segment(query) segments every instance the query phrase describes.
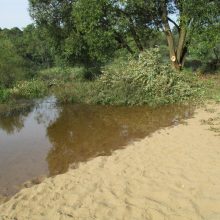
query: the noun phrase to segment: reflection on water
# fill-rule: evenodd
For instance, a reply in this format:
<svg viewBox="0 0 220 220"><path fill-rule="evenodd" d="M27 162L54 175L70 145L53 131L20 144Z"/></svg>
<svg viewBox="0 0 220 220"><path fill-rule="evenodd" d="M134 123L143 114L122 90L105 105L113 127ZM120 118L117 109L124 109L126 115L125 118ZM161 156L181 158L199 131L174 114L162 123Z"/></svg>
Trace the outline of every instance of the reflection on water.
<svg viewBox="0 0 220 220"><path fill-rule="evenodd" d="M5 195L13 193L18 190L18 186L22 184L22 183L39 175L48 174L48 168L46 158L48 151L52 146L46 135L48 126L59 116L59 108L53 107L55 106L54 99L44 100L44 103L37 103L33 106L23 108L16 111L13 110L10 114L1 114L0 119L0 189L0 193Z"/></svg>
<svg viewBox="0 0 220 220"><path fill-rule="evenodd" d="M68 105L63 107L59 118L47 128L47 134L53 146L49 152L47 157L50 174L52 175L66 171L70 163L76 163L85 161L98 155L109 155L114 150L125 145L130 141L144 137L158 129L172 124L179 119L189 117L193 111L189 106L168 106L155 109L147 107L114 107L79 105Z"/></svg>
<svg viewBox="0 0 220 220"><path fill-rule="evenodd" d="M19 132L24 126L24 120L27 116L31 110L32 109L32 105L26 105L19 108L13 109L5 112L0 115L1 118L0 123L0 128L9 134L16 133L14 132Z"/></svg>
<svg viewBox="0 0 220 220"><path fill-rule="evenodd" d="M6 117L0 117L0 193L13 193L17 190L16 186L27 180L43 174L49 175L53 175L67 171L70 164L86 161L99 155L110 155L113 150L123 147L129 142L146 136L160 128L172 125L178 120L190 117L193 112L193 107L187 106L168 106L154 109L146 107L113 107L99 106L77 105L68 105L60 106L55 104L55 100L50 98L24 112Z"/></svg>

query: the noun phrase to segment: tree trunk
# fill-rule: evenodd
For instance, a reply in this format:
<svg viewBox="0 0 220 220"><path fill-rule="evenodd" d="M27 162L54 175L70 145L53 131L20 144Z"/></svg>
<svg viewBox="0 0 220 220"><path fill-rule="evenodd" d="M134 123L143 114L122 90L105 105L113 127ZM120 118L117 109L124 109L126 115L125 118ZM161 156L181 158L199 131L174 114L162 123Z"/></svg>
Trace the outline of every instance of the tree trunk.
<svg viewBox="0 0 220 220"><path fill-rule="evenodd" d="M180 27L179 37L178 42L176 53L177 53L177 59L180 64L182 63L181 60L182 62L183 54L184 51L183 50L185 46L186 32L186 28L184 27Z"/></svg>
<svg viewBox="0 0 220 220"><path fill-rule="evenodd" d="M130 28L131 34L135 42L137 47L139 50L139 51L143 51L144 50L144 46L143 48L141 41L139 37L132 21L131 18L129 18L130 22Z"/></svg>
<svg viewBox="0 0 220 220"><path fill-rule="evenodd" d="M173 36L171 31L169 29L164 31L166 36L169 50L170 58L172 65L173 68L177 70L180 70L180 66L179 62L177 58L174 42Z"/></svg>
<svg viewBox="0 0 220 220"><path fill-rule="evenodd" d="M162 20L164 31L167 41L169 50L170 58L173 68L179 71L181 70L184 64L187 51L186 38L187 31L185 26L186 25L182 24L178 27L176 23L173 21L172 21L177 27L179 31L179 36L177 46L176 48L175 45L173 34L170 28L169 22L167 21L171 20L168 16L166 1L165 0L163 4L162 15Z"/></svg>

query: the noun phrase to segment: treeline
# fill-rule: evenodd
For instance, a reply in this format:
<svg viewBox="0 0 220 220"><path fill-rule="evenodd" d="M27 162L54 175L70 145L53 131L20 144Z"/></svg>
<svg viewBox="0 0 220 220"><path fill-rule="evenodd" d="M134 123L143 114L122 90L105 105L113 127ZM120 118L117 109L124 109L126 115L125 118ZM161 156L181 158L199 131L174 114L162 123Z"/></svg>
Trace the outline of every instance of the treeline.
<svg viewBox="0 0 220 220"><path fill-rule="evenodd" d="M40 70L49 69L53 67L67 68L68 67L80 67L81 69L88 79L100 74L100 68L104 65L108 64L118 57L128 57L130 53L131 55L138 54L138 51L130 38L130 45L117 45L114 39L103 49L104 45L100 44L99 48L94 49L86 43L81 44L82 39L76 39L72 36L65 38L58 38L54 35L61 35L61 31L53 30L53 32L44 25L30 24L22 30L16 27L11 29L0 29L0 88L10 88L18 81L26 79L31 79L37 76ZM161 32L159 31L154 31L154 37L147 40L148 46L145 45L145 48L149 48L159 44L166 55L166 43ZM98 46L95 43L94 46Z"/></svg>
<svg viewBox="0 0 220 220"><path fill-rule="evenodd" d="M50 40L46 36L46 32L38 28L32 24L21 30L18 28L6 29L0 30L0 87L10 87L17 81L23 79L28 79L32 78L36 74L39 69L44 68L49 68L54 64L54 60L52 51L48 42Z"/></svg>

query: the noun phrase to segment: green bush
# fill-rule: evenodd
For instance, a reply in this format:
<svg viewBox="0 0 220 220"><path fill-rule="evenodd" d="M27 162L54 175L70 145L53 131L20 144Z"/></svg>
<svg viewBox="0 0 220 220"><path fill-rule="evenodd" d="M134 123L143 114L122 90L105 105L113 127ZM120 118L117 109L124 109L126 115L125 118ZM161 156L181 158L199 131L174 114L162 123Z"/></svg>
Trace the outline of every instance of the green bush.
<svg viewBox="0 0 220 220"><path fill-rule="evenodd" d="M46 95L47 95L48 91L47 84L40 80L38 80L32 79L34 80L26 81L21 81L16 84L10 91L13 97L17 97L20 98L20 97L29 99L34 98L40 98Z"/></svg>
<svg viewBox="0 0 220 220"><path fill-rule="evenodd" d="M0 103L4 103L8 101L10 97L10 91L7 89L1 89L0 87Z"/></svg>
<svg viewBox="0 0 220 220"><path fill-rule="evenodd" d="M196 77L189 73L183 72L176 72L167 64L161 63L160 53L158 48L154 48L140 54L139 58L137 59L132 58L123 68L111 68L109 67L103 71L103 75L94 82L75 85L74 92L72 91L73 96L76 96L71 100L76 100L88 103L118 105L140 105L145 104L152 105L156 105L187 101L196 97L202 92L202 85L198 81Z"/></svg>
<svg viewBox="0 0 220 220"><path fill-rule="evenodd" d="M194 75L184 72L178 72L174 70L167 64L162 63L159 48L153 48L140 54L138 59L131 59L128 64L124 67L124 71L112 71L106 70L105 74L98 80L98 85L97 90L99 98L97 101L102 104L108 103L113 104L123 104L134 105L141 104L156 105L187 101L188 100L198 95L201 90L201 86Z"/></svg>

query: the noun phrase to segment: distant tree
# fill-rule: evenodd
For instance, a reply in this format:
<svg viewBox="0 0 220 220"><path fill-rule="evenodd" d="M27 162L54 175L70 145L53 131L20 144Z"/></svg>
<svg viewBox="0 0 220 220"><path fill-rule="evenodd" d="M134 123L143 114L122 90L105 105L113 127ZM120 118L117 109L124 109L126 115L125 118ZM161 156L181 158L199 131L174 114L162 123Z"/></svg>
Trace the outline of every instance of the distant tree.
<svg viewBox="0 0 220 220"><path fill-rule="evenodd" d="M0 34L0 87L5 88L7 88L11 86L18 80L23 78L25 74L24 67L24 62L23 58L16 53L16 50L14 46L11 41Z"/></svg>
<svg viewBox="0 0 220 220"><path fill-rule="evenodd" d="M7 37L12 40L13 39L15 41L20 38L22 37L22 30L18 29L20 28L15 27L14 28L8 29L7 28L3 29L2 30L2 34L3 34Z"/></svg>
<svg viewBox="0 0 220 220"><path fill-rule="evenodd" d="M1 35L5 37L3 38L10 40L13 44L15 48L16 52L17 53L21 54L22 48L22 42L23 34L22 30L18 29L20 28L14 27L16 28L8 29L6 28L1 31Z"/></svg>
<svg viewBox="0 0 220 220"><path fill-rule="evenodd" d="M37 66L48 67L52 65L53 61L53 48L51 44L51 39L48 35L46 30L43 28L38 28L33 24L31 24L26 27L25 27L23 31L18 28L6 29L4 29L0 32L2 37L9 40L13 45L14 46L15 54L17 54L22 57L23 57L24 61L26 61L26 65L30 67L31 65L33 68L33 65Z"/></svg>
<svg viewBox="0 0 220 220"><path fill-rule="evenodd" d="M72 8L75 1L67 0L51 0L47 1L41 0L29 0L30 8L30 14L34 19L36 23L37 27L46 28L51 40L52 45L55 50L55 56L59 59L72 59L76 57L80 57L82 53L87 54L85 49L86 45L81 37L79 33L75 33L75 26L74 22L72 18ZM79 47L75 48L74 43L71 45L72 47L66 49L65 43L69 46L69 41L65 42L67 38L71 39L74 35L74 40ZM69 53L73 47L75 56ZM83 47L81 45L83 41Z"/></svg>
<svg viewBox="0 0 220 220"><path fill-rule="evenodd" d="M54 54L53 47L51 40L47 33L47 31L43 28L35 27L35 25L34 24L30 24L23 30L22 47L23 49L22 54L25 59L26 60L36 65L44 67L48 67L52 66L54 58Z"/></svg>

